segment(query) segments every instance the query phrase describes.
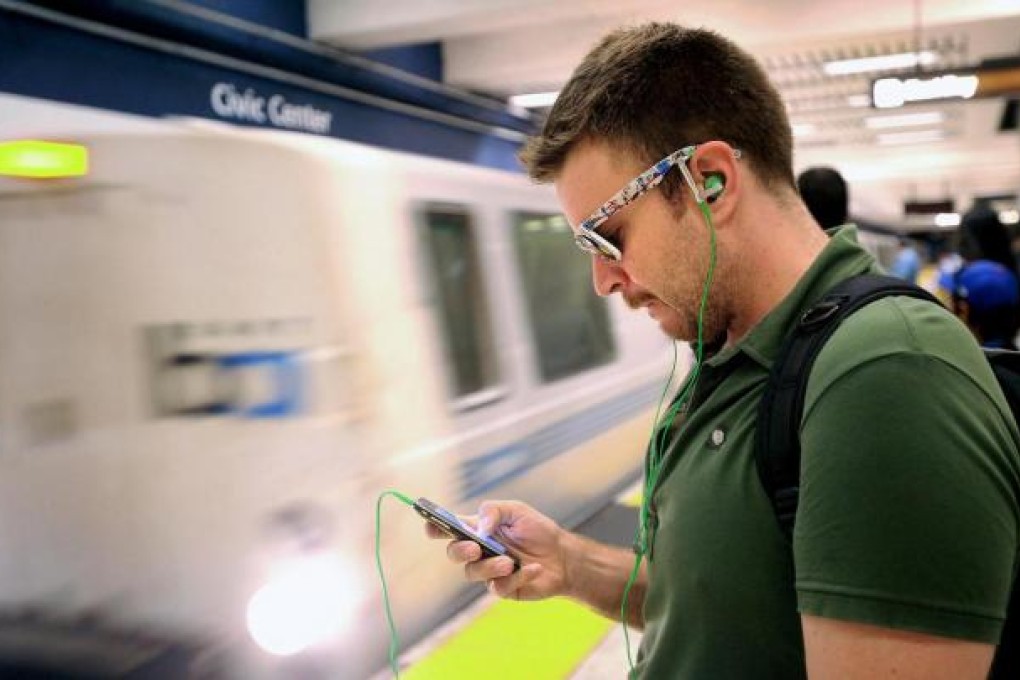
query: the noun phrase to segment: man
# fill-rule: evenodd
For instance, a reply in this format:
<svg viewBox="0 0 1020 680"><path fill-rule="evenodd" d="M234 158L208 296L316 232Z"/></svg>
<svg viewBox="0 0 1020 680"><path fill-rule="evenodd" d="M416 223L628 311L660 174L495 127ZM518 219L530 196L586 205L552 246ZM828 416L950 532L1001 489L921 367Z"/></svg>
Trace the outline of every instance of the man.
<svg viewBox="0 0 1020 680"><path fill-rule="evenodd" d="M848 192L845 180L837 170L829 167L812 167L802 172L797 178L797 187L803 201L816 222L825 230L844 225L848 220Z"/></svg>
<svg viewBox="0 0 1020 680"><path fill-rule="evenodd" d="M1020 292L1016 275L1002 264L988 260L978 260L966 264L953 275L952 305L954 313L970 328L981 345L987 348L1016 350L1015 338L1020 300Z"/></svg>
<svg viewBox="0 0 1020 680"><path fill-rule="evenodd" d="M782 101L752 57L713 32L654 24L612 32L591 51L563 89L543 129L522 154L532 177L553 182L579 245L591 253L595 289L602 295L620 294L632 308L646 311L669 336L691 342L702 357L694 394L668 428L668 443L649 445L645 549L629 590L635 554L578 537L522 502L484 502L475 521L514 550L523 564L517 572L508 558L481 559L477 544L452 541L447 555L499 596L529 601L562 594L645 631L635 672L641 678L983 678L992 659L1010 589L1016 551L1020 463L1008 407L972 336L949 312L928 302L888 297L856 312L833 335L814 365L803 415L801 496L792 545L785 540L758 477L753 453L756 411L769 369L784 337L809 306L839 280L877 267L848 227L829 237L819 229L798 195L792 170L792 136Z"/></svg>

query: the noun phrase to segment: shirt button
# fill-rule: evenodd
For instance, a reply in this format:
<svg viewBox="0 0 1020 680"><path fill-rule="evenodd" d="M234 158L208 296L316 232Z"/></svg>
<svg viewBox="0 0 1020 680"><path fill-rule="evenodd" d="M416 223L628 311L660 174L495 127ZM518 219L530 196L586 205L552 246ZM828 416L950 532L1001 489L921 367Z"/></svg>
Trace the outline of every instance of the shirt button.
<svg viewBox="0 0 1020 680"><path fill-rule="evenodd" d="M716 429L711 433L710 440L712 445L716 447L721 446L724 442L726 437L725 432L721 429Z"/></svg>

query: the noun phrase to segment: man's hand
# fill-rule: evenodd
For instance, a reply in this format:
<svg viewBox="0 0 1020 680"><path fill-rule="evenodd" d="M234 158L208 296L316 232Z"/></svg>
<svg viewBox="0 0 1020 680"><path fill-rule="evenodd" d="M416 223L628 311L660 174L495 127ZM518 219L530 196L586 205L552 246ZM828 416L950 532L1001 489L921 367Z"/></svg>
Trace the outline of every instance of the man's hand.
<svg viewBox="0 0 1020 680"><path fill-rule="evenodd" d="M447 555L451 561L464 565L466 580L473 582L486 582L491 593L504 598L522 600L539 600L568 593L569 589L566 551L564 537L570 535L550 519L524 503L515 501L488 501L481 504L477 515L461 519L484 535L490 535L508 548L519 560L521 567L517 572L513 572L513 561L506 557L482 558L481 548L472 541L454 540L447 545ZM433 538L450 538L437 527L427 522L426 527L428 535Z"/></svg>

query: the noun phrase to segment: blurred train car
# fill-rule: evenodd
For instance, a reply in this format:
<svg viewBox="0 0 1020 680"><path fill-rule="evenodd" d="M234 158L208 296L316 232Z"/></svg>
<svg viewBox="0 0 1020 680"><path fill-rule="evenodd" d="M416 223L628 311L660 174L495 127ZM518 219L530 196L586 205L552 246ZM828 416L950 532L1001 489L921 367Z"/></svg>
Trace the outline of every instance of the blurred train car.
<svg viewBox="0 0 1020 680"><path fill-rule="evenodd" d="M89 149L91 168L85 177L43 181L0 178L0 658L104 668L113 676L171 648L181 652L181 665L164 677L363 678L385 666L388 639L374 553L376 500L384 488L424 496L469 513L485 497L521 497L566 523L580 520L635 478L672 353L654 322L592 294L588 259L577 253L549 187L534 186L523 176L306 136L166 122L145 133L69 135ZM412 641L475 595L409 509L389 499L382 505L381 550L394 616L404 642Z"/></svg>

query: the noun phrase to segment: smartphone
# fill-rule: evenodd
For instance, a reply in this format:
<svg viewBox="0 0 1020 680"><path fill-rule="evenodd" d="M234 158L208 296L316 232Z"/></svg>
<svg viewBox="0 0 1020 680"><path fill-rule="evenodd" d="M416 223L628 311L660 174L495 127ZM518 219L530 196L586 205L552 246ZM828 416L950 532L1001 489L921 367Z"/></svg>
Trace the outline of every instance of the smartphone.
<svg viewBox="0 0 1020 680"><path fill-rule="evenodd" d="M483 558L505 556L513 559L515 572L519 567L519 560L503 545L498 541L490 537L482 536L458 518L453 513L439 505L425 498L419 498L413 504L414 509L424 518L452 538L460 540L470 540L479 545L482 551Z"/></svg>

